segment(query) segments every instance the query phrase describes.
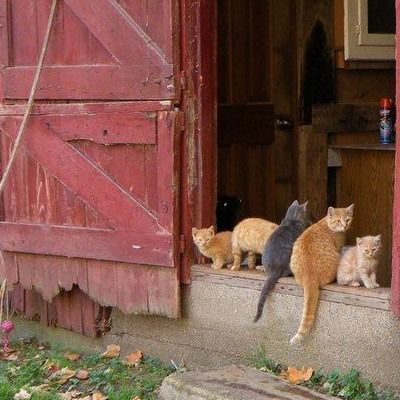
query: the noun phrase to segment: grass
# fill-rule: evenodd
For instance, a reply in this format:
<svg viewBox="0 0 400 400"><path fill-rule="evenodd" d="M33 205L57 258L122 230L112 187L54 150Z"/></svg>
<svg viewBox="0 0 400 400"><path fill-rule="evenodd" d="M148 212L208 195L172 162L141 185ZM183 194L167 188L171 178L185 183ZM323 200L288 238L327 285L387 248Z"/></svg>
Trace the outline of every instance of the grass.
<svg viewBox="0 0 400 400"><path fill-rule="evenodd" d="M158 389L163 379L174 371L173 367L165 364L158 360L145 356L137 366L127 366L120 357L110 359L102 357L101 354L92 354L82 355L78 361L71 361L64 356L64 352L72 350L59 347L51 348L38 342L34 339L12 342L13 354L18 359L0 360L0 400L12 400L17 392L24 389L33 394L30 400L54 400L61 399L60 394L75 390L81 392L80 398L98 391L111 400L130 400L137 396L142 400L156 400ZM87 380L80 380L75 377L69 378L64 384L51 379L52 372L59 371L64 367L74 371L83 370L90 372ZM45 384L45 389L36 391L31 388Z"/></svg>
<svg viewBox="0 0 400 400"><path fill-rule="evenodd" d="M400 400L400 398L393 392L376 388L371 381L361 379L359 370L351 369L345 373L336 369L330 372L321 370L315 371L309 381L302 383L302 385L314 390L333 396L349 400ZM262 371L270 373L279 376L287 367L272 360L267 356L265 350L261 349L255 355L254 363L256 367Z"/></svg>

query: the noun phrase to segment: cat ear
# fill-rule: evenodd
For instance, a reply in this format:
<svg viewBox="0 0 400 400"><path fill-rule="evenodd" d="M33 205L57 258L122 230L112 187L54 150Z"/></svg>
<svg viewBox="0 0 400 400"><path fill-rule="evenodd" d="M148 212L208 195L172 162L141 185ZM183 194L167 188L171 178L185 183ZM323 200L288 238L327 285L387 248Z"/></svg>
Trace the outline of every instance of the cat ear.
<svg viewBox="0 0 400 400"><path fill-rule="evenodd" d="M379 244L381 241L381 234L378 235L374 237L374 242L375 244Z"/></svg>
<svg viewBox="0 0 400 400"><path fill-rule="evenodd" d="M357 237L356 240L356 244L359 245L362 243L362 238Z"/></svg>
<svg viewBox="0 0 400 400"><path fill-rule="evenodd" d="M209 229L208 227L208 231L212 232L213 234L214 232L214 225L212 225L212 227L211 225Z"/></svg>
<svg viewBox="0 0 400 400"><path fill-rule="evenodd" d="M298 200L294 200L291 205L292 206L298 206L299 205Z"/></svg>
<svg viewBox="0 0 400 400"><path fill-rule="evenodd" d="M195 235L198 231L198 229L194 227L192 227L192 235Z"/></svg>
<svg viewBox="0 0 400 400"><path fill-rule="evenodd" d="M308 203L308 201L306 201L306 202L300 205L300 209L301 208L305 211L306 211Z"/></svg>
<svg viewBox="0 0 400 400"><path fill-rule="evenodd" d="M346 212L347 214L352 216L353 214L354 208L354 204L351 204L348 208L347 206Z"/></svg>
<svg viewBox="0 0 400 400"><path fill-rule="evenodd" d="M332 207L328 207L327 214L330 218L332 216L334 212L334 208Z"/></svg>

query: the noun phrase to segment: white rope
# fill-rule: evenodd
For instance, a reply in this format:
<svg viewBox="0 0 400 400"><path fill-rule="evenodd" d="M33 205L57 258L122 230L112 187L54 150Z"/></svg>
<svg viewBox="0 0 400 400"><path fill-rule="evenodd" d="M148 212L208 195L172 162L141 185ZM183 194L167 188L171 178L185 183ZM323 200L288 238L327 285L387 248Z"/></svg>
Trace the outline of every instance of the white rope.
<svg viewBox="0 0 400 400"><path fill-rule="evenodd" d="M4 173L0 182L0 193L3 191L4 187L16 158L17 153L21 145L28 121L33 107L34 99L38 84L43 65L44 59L47 51L50 34L58 0L53 0L50 12L47 26L39 60L36 69L35 75L31 89L26 109L24 114L23 119L18 132L12 152Z"/></svg>

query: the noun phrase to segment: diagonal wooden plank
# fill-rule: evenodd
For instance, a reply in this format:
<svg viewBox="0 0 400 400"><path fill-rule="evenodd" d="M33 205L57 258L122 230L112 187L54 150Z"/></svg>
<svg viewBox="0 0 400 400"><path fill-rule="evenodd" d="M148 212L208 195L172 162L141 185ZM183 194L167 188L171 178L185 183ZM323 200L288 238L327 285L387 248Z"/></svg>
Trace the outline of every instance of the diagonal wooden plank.
<svg viewBox="0 0 400 400"><path fill-rule="evenodd" d="M167 60L163 52L120 5L114 0L99 0L93 1L71 0L63 0L85 25L112 55L118 63L130 65L133 64L166 64Z"/></svg>
<svg viewBox="0 0 400 400"><path fill-rule="evenodd" d="M0 247L2 251L62 256L77 258L84 258L113 261L174 267L172 252L172 235L163 233L143 233L79 227L37 224L31 224L7 222L0 222Z"/></svg>
<svg viewBox="0 0 400 400"><path fill-rule="evenodd" d="M65 142L38 117L33 116L29 123L23 144L28 153L38 162L44 166L50 173L69 189L106 218L114 228L133 230L140 232L156 232L164 229L159 225L156 217L152 214L110 177L72 146ZM20 122L20 118L14 117L0 117L0 130L13 139L15 139Z"/></svg>

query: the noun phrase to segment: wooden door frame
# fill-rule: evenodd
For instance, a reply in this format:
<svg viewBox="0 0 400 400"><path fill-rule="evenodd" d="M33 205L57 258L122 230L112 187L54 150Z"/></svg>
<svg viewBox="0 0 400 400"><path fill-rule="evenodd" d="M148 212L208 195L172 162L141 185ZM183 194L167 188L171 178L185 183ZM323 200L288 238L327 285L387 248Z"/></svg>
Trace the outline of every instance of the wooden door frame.
<svg viewBox="0 0 400 400"><path fill-rule="evenodd" d="M216 66L217 58L216 36L217 28L217 0L180 0L181 73L182 87L181 109L184 115L183 128L183 135L181 143L181 243L181 283L190 283L191 277L191 268L194 259L194 255L191 237L191 226L209 226L215 222L215 211L217 187L217 134L216 130L217 82L217 70Z"/></svg>
<svg viewBox="0 0 400 400"><path fill-rule="evenodd" d="M392 264L391 300L391 307L394 313L398 316L400 316L400 124L397 122L396 137L397 135L396 144L395 167L394 198L393 207L393 231ZM396 83L397 113L398 117L400 113L400 47L399 44L396 48ZM396 0L396 42L399 43L400 37L400 0Z"/></svg>
<svg viewBox="0 0 400 400"><path fill-rule="evenodd" d="M191 238L191 226L205 227L215 223L215 211L217 196L217 160L218 156L217 131L217 0L180 0L181 76L182 91L180 107L184 116L181 150L181 249L180 275L181 283L188 284L191 280L191 267L195 259ZM297 121L296 121L293 134L293 147L297 142ZM293 180L293 195L297 194L297 178ZM297 15L297 9L294 5L291 10L293 16ZM294 32L294 40L297 40L296 31L296 25L292 25ZM293 96L293 101L297 108L297 97ZM297 77L297 69L292 73Z"/></svg>

